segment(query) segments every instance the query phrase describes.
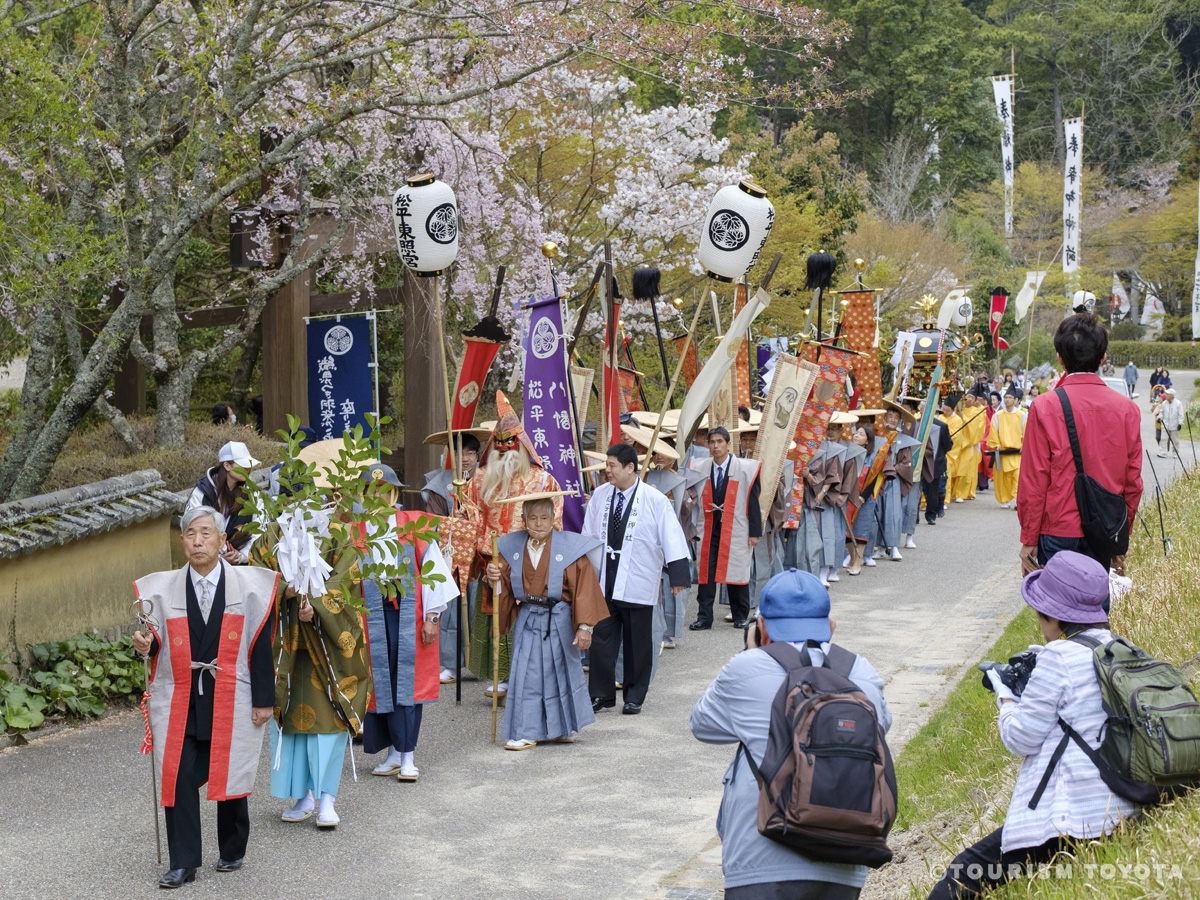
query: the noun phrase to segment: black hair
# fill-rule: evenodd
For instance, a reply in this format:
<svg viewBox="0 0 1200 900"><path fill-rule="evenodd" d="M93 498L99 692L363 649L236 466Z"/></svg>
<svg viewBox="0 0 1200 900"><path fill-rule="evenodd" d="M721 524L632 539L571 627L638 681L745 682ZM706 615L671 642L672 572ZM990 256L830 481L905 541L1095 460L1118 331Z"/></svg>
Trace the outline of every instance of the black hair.
<svg viewBox="0 0 1200 900"><path fill-rule="evenodd" d="M989 393L989 398L994 397L998 399L1002 399L1002 394L998 391L994 390Z"/></svg>
<svg viewBox="0 0 1200 900"><path fill-rule="evenodd" d="M1067 373L1095 373L1100 367L1108 348L1108 333L1095 315L1089 312L1065 318L1055 332L1054 341L1055 350L1061 358Z"/></svg>
<svg viewBox="0 0 1200 900"><path fill-rule="evenodd" d="M229 404L222 402L218 402L212 409L211 415L212 417L212 424L217 425L223 424L228 421L233 408Z"/></svg>
<svg viewBox="0 0 1200 900"><path fill-rule="evenodd" d="M632 464L634 468L634 472L638 472L638 456L636 450L630 445L622 443L618 443L609 447L606 455L610 458L614 458L623 468Z"/></svg>
<svg viewBox="0 0 1200 900"><path fill-rule="evenodd" d="M867 443L865 446L866 452L866 456L864 460L864 466L869 467L874 458L876 445L876 439L873 427L869 425L859 425L858 427L865 431L867 438Z"/></svg>
<svg viewBox="0 0 1200 900"><path fill-rule="evenodd" d="M738 412L739 418L746 422L750 422L750 412L749 408L743 405L738 405Z"/></svg>
<svg viewBox="0 0 1200 900"><path fill-rule="evenodd" d="M456 441L459 445L460 452L470 451L474 452L478 455L480 451L481 447L479 440L472 434L460 434Z"/></svg>
<svg viewBox="0 0 1200 900"><path fill-rule="evenodd" d="M722 436L727 443L731 442L730 432L723 426L716 426L709 429L707 435L709 440L716 435Z"/></svg>

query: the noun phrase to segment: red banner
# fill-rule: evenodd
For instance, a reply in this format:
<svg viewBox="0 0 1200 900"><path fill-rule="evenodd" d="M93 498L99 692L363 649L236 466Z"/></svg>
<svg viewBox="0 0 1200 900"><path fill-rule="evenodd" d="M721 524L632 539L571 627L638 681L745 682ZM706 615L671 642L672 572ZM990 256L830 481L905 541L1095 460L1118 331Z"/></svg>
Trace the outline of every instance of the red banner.
<svg viewBox="0 0 1200 900"><path fill-rule="evenodd" d="M845 382L855 358L853 354L837 348L821 346L816 353L817 378L800 418L795 434L795 446L788 456L798 473L791 495L791 510L784 528L798 528L803 485L798 470L809 462L825 437L827 425L833 411L846 411ZM805 355L811 357L812 351L806 348Z"/></svg>
<svg viewBox="0 0 1200 900"><path fill-rule="evenodd" d="M639 411L643 409L640 396L640 378L634 370L624 367L619 367L620 394L621 412L628 412Z"/></svg>
<svg viewBox="0 0 1200 900"><path fill-rule="evenodd" d="M734 366L736 371L737 387L737 401L738 405L750 408L752 404L749 370L749 334L743 337ZM736 287L734 313L734 318L744 308L747 302L747 291L745 283L738 283Z"/></svg>
<svg viewBox="0 0 1200 900"><path fill-rule="evenodd" d="M682 374L688 389L692 386L699 372L698 356L694 341L688 345L686 357L685 355L683 362ZM683 353L684 344L687 340L687 335L673 338L678 353Z"/></svg>
<svg viewBox="0 0 1200 900"><path fill-rule="evenodd" d="M993 341L993 347L1002 350L1010 349L1010 345L999 335L999 328L1006 308L1009 292L1003 288L996 288L991 297L991 313L989 319L989 326Z"/></svg>
<svg viewBox="0 0 1200 900"><path fill-rule="evenodd" d="M606 328L605 332L603 378L602 386L605 410L601 413L607 417L607 432L610 445L620 441L621 390L618 373L611 365L615 360L614 346L615 332L620 315L620 304L615 301L612 305L611 321L613 325L612 329Z"/></svg>
<svg viewBox="0 0 1200 900"><path fill-rule="evenodd" d="M452 429L467 429L472 427L476 410L485 380L500 346L498 343L484 339L465 336L465 352L463 364L458 374L453 397ZM444 455L444 464L447 469L450 465L449 452Z"/></svg>
<svg viewBox="0 0 1200 900"><path fill-rule="evenodd" d="M843 334L847 347L863 355L854 360L852 369L855 379L858 408L881 408L883 399L878 349L875 345L876 329L874 295L872 291L858 291L841 294L848 303L843 320Z"/></svg>

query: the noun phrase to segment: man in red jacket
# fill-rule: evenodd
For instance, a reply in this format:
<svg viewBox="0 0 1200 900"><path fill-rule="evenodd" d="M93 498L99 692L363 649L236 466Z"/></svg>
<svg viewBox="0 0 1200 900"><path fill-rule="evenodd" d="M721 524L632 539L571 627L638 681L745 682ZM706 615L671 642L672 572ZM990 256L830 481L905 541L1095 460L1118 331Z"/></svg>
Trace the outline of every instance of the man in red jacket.
<svg viewBox="0 0 1200 900"><path fill-rule="evenodd" d="M1107 352L1108 334L1094 314L1086 313L1065 318L1055 333L1054 345L1065 373L1058 383L1067 392L1076 425L1085 471L1105 488L1125 498L1131 530L1142 494L1140 412L1132 401L1109 388L1096 373ZM1055 392L1048 392L1035 400L1029 410L1022 453L1021 481L1017 500L1022 546L1020 553L1024 575L1042 567L1056 552L1070 549L1092 557L1108 568L1112 560L1092 551L1083 535L1074 490L1075 468L1061 402Z"/></svg>

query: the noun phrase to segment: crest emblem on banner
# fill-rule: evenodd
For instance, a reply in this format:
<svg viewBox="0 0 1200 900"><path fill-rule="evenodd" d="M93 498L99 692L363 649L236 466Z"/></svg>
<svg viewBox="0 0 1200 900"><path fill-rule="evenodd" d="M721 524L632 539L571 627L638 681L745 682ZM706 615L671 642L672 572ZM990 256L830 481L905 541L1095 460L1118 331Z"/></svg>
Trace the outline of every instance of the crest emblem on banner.
<svg viewBox="0 0 1200 900"><path fill-rule="evenodd" d="M324 346L329 353L340 356L348 352L353 346L354 341L352 332L344 326L338 324L328 330L324 339Z"/></svg>
<svg viewBox="0 0 1200 900"><path fill-rule="evenodd" d="M539 359L547 359L555 352L559 341L559 334L553 323L547 318L541 318L535 327L531 337L530 345L535 357Z"/></svg>
<svg viewBox="0 0 1200 900"><path fill-rule="evenodd" d="M477 381L470 381L461 388L458 395L460 405L464 407L468 407L480 396L480 388Z"/></svg>

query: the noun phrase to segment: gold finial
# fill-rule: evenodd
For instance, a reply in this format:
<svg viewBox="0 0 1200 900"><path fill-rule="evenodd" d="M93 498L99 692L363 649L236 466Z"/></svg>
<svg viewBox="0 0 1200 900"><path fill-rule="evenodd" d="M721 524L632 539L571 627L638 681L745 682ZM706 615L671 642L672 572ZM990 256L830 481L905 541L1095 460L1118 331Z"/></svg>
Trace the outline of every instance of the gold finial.
<svg viewBox="0 0 1200 900"><path fill-rule="evenodd" d="M920 311L923 314L924 326L928 328L933 326L933 324L936 320L937 312L940 308L941 302L935 296L930 293L926 293L913 305L912 309Z"/></svg>
<svg viewBox="0 0 1200 900"><path fill-rule="evenodd" d="M684 301L682 297L676 297L673 301L673 306L677 309L682 309L684 305Z"/></svg>
<svg viewBox="0 0 1200 900"><path fill-rule="evenodd" d="M865 266L865 260L862 258L856 258L854 261L855 268L861 271Z"/></svg>
<svg viewBox="0 0 1200 900"><path fill-rule="evenodd" d="M618 326L621 331L625 331L625 324L624 320L618 320Z"/></svg>
<svg viewBox="0 0 1200 900"><path fill-rule="evenodd" d="M547 241L542 244L541 250L544 256L549 259L557 258L559 251L558 245L552 241Z"/></svg>

